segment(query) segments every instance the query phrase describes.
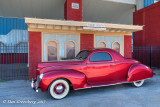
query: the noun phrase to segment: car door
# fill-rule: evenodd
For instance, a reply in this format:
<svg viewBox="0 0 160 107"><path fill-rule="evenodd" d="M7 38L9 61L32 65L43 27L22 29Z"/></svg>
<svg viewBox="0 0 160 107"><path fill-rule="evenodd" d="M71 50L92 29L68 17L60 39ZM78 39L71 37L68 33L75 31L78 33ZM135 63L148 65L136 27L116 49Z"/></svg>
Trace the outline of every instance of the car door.
<svg viewBox="0 0 160 107"><path fill-rule="evenodd" d="M111 82L115 80L114 75L115 77L114 71L115 73L115 63L112 57L109 53L105 52L96 52L98 53L93 53L88 60L87 65L87 78L88 84L106 83L107 83Z"/></svg>

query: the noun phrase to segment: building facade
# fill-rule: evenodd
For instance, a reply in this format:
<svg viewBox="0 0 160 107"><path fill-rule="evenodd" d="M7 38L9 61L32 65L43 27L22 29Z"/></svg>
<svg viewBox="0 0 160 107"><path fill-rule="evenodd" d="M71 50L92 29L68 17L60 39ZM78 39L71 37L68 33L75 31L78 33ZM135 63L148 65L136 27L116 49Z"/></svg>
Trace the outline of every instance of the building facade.
<svg viewBox="0 0 160 107"><path fill-rule="evenodd" d="M131 44L132 32L142 30L142 26L138 26L119 24L104 23L90 22L84 22L82 21L83 17L82 8L82 0L76 1L72 0L68 0L65 2L64 9L64 16L65 20L55 20L47 19L29 18L25 18L25 23L27 24L29 33L29 78L35 78L36 72L36 66L40 63L46 62L59 61L65 59L73 59L79 51L84 49L103 48L110 48L115 50L121 54L123 56L127 58L131 58L132 54L131 49L132 49Z"/></svg>
<svg viewBox="0 0 160 107"><path fill-rule="evenodd" d="M11 50L6 50L6 52L16 53L20 52L21 49L16 48L17 47L24 44L29 44L28 56L29 60L29 75L30 79L34 77L35 73L36 65L41 62L47 62L64 59L71 59L81 50L89 48L103 48L103 47L115 49L117 51L122 55L127 58L132 58L132 32L134 32L133 43L134 46L139 46L155 44L159 42L158 37L159 33L157 31L159 22L158 18L159 14L159 0L91 0L47 0L44 2L36 0L32 1L32 0L23 1L19 4L16 0L12 0L10 4L6 1L1 1L0 14L1 18L0 19L0 42L2 46L9 45L10 44L14 45L15 49ZM147 41L150 35L155 35L157 39L152 41ZM141 26L145 25L143 31L138 31L143 29L137 26L139 25ZM7 8L11 4L12 8ZM33 17L31 18L24 18L25 17ZM48 22L53 23L48 25ZM137 25L132 27L132 24ZM150 8L156 8L153 10ZM17 17L15 18L9 18L11 17ZM67 25L63 24L67 22ZM150 31L147 29L151 29ZM116 23L118 24L111 24ZM149 25L154 24L151 26Z"/></svg>

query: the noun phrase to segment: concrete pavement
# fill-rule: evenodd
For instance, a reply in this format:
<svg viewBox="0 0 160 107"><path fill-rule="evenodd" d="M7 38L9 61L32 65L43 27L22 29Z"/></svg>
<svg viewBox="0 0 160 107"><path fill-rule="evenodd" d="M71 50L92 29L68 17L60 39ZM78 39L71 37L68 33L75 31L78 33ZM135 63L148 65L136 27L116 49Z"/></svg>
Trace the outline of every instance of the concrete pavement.
<svg viewBox="0 0 160 107"><path fill-rule="evenodd" d="M160 75L158 74L153 77L153 78L146 80L143 86L139 88L134 87L129 84L123 84L112 86L101 87L97 88L85 89L73 91L71 91L69 95L65 98L61 100L55 100L51 98L48 94L48 92L44 92L40 91L37 93L32 89L30 87L30 81L21 80L2 82L0 82L0 107L17 106L21 107L36 106L46 106L51 107L49 106L56 107L160 107Z"/></svg>

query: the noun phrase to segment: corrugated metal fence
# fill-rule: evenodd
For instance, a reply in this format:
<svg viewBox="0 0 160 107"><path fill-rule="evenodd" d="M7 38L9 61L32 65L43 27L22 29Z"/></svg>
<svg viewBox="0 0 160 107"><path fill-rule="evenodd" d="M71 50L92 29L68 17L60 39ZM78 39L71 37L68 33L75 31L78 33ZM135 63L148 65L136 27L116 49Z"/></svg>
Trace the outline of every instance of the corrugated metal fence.
<svg viewBox="0 0 160 107"><path fill-rule="evenodd" d="M18 45L15 45L17 46L10 44L11 45L7 45L0 43L0 80L13 80L28 79L28 66L27 68L28 62L28 43L22 43Z"/></svg>
<svg viewBox="0 0 160 107"><path fill-rule="evenodd" d="M136 59L142 63L151 67L151 68L156 67L156 68L160 68L160 47L154 47L150 46L152 47L134 47L133 50L133 58Z"/></svg>

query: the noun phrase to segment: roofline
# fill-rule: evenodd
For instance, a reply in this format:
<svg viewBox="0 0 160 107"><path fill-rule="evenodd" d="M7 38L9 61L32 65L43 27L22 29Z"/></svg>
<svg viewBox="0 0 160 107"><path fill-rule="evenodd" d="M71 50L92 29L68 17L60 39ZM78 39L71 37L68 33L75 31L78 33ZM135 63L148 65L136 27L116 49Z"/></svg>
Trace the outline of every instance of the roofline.
<svg viewBox="0 0 160 107"><path fill-rule="evenodd" d="M105 1L110 2L121 3L125 4L136 5L136 0L102 0Z"/></svg>
<svg viewBox="0 0 160 107"><path fill-rule="evenodd" d="M47 19L31 18L29 18L25 17L25 22L29 28L50 28L54 29L56 27L60 27L66 29L68 29L68 27L77 27L74 29L78 28L78 30L86 30L84 29L85 27L92 28L92 25L94 29L92 30L95 30L99 28L105 28L106 31L119 32L133 32L143 30L143 26L133 25L118 24L106 23L93 22L77 21L71 21L61 20ZM89 28L88 30L90 30Z"/></svg>

